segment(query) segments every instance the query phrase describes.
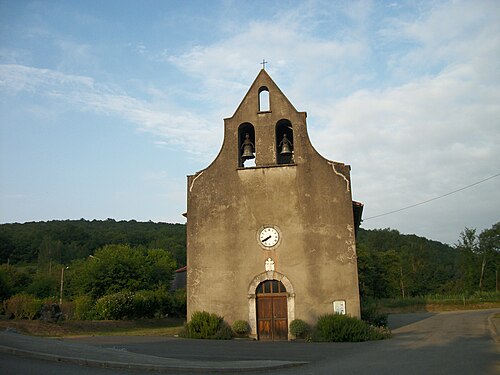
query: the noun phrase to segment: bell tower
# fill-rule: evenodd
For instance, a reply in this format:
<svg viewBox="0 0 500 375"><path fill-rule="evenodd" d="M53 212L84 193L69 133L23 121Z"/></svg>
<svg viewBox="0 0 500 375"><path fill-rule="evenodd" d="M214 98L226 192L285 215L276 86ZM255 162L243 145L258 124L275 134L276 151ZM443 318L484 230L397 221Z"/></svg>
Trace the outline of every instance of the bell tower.
<svg viewBox="0 0 500 375"><path fill-rule="evenodd" d="M293 106L270 77L264 69L262 69L245 97L231 118L225 119L225 130L237 128L238 139L240 152L239 167L256 166L267 166L281 164L293 164L295 155L294 148L294 134L295 130L289 117L292 113L301 118L300 122L295 122L296 126L300 123L305 124L305 112L297 112ZM255 164L247 162L255 158ZM254 130L258 128L258 133Z"/></svg>
<svg viewBox="0 0 500 375"><path fill-rule="evenodd" d="M224 119L224 141L218 156L207 168L188 177L187 228L187 264L188 319L194 311L206 311L223 316L230 323L236 320L247 320L252 328L251 336L260 339L291 339L288 327L292 320L301 319L313 325L320 315L335 312L360 317L354 219L349 165L324 159L311 145L306 128L306 112L298 112L263 68L258 75L232 117Z"/></svg>

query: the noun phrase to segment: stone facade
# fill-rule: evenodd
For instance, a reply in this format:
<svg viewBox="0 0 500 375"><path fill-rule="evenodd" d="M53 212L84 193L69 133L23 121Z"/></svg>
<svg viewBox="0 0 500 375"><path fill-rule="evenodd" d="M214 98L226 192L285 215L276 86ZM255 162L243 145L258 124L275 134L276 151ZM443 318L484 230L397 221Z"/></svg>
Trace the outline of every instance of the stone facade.
<svg viewBox="0 0 500 375"><path fill-rule="evenodd" d="M261 70L233 116L224 120L224 142L216 159L205 169L188 177L187 228L187 277L188 319L194 311L206 311L223 316L230 323L236 320L248 320L252 329L251 337L264 338L260 322L257 287L267 280L278 280L286 290L286 329L291 321L297 318L314 325L319 315L334 312L334 301L339 306L345 305L345 314L360 317L357 264L349 166L323 158L311 145L306 128L306 113L297 111L265 71ZM253 160L244 161L241 156L245 148L245 139L249 139L255 154L255 164L248 166ZM289 141L290 154L282 154L284 133Z"/></svg>

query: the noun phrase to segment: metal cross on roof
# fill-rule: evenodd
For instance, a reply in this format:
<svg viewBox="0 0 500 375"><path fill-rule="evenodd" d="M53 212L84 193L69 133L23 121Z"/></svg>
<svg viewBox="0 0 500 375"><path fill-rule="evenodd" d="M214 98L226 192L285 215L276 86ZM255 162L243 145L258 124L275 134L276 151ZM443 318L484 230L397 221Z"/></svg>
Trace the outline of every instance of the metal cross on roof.
<svg viewBox="0 0 500 375"><path fill-rule="evenodd" d="M263 65L263 69L265 70L265 64L269 63L267 61L266 62L264 58L260 64Z"/></svg>

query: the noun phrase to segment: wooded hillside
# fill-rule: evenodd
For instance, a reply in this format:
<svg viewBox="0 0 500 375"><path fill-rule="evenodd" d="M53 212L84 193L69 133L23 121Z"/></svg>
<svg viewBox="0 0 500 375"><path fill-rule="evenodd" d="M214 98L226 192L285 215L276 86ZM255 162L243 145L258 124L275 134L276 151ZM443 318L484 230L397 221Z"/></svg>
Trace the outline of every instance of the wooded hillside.
<svg viewBox="0 0 500 375"><path fill-rule="evenodd" d="M500 264L500 222L479 234L473 229L465 228L454 247L414 235L404 235L395 230L388 229L370 230L359 229L357 243L360 291L362 296L380 298L420 296L439 293L472 293L476 291L495 291L498 287L498 268ZM105 245L125 245L145 251L152 249L164 250L172 254L177 268L186 265L186 226L182 224L106 220L102 221L88 221L83 219L74 221L57 221L0 225L0 262L18 268L30 266L30 272L45 273L54 265L67 265L78 260L87 260ZM24 281L29 286L29 280Z"/></svg>
<svg viewBox="0 0 500 375"><path fill-rule="evenodd" d="M53 262L61 264L67 264L76 259L86 258L100 248L106 245L115 244L126 244L132 247L143 247L153 249L162 249L170 251L176 260L179 267L186 264L186 230L184 224L177 224L129 221L117 221L110 219L103 221L75 220L5 224L0 225L0 263L40 263Z"/></svg>

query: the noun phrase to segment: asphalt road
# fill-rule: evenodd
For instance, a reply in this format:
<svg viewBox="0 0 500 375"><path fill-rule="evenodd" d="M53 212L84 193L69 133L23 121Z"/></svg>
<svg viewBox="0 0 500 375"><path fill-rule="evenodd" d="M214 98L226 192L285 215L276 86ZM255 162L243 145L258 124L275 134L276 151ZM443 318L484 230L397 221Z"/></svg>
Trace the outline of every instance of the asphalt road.
<svg viewBox="0 0 500 375"><path fill-rule="evenodd" d="M136 372L126 372L107 369L103 369L90 367L73 365L65 363L60 363L29 358L25 358L17 356L0 353L0 374L5 375L95 375L140 374Z"/></svg>
<svg viewBox="0 0 500 375"><path fill-rule="evenodd" d="M389 340L360 343L257 342L244 340L214 341L137 337L95 337L73 340L105 348L113 348L136 353L182 359L212 361L248 360L262 360L266 359L304 361L311 362L303 366L272 371L273 374L348 374L376 375L383 374L451 374L455 375L500 374L500 345L493 340L488 325L487 318L495 311L489 310L441 313L404 314L390 316L390 323L395 337ZM54 363L5 355L0 355L0 374L116 374L130 372L81 367L65 364Z"/></svg>

